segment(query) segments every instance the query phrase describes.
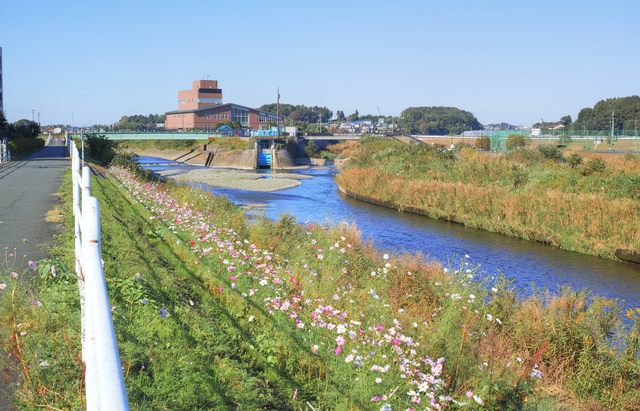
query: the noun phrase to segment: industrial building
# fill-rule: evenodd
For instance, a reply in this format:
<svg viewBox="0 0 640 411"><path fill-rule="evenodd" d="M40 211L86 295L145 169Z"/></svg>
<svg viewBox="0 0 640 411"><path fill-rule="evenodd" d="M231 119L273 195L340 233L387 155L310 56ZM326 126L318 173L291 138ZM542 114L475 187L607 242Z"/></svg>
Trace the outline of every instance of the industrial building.
<svg viewBox="0 0 640 411"><path fill-rule="evenodd" d="M165 130L171 130L186 131L192 129L197 129L209 132L214 131L218 123L225 123L229 121L238 122L245 128L255 130L267 130L270 122L275 123L277 115L234 103L223 103L222 91L218 86L217 80L195 80L193 84L193 89L178 91L178 110L166 112ZM283 116L280 116L279 125L283 126Z"/></svg>

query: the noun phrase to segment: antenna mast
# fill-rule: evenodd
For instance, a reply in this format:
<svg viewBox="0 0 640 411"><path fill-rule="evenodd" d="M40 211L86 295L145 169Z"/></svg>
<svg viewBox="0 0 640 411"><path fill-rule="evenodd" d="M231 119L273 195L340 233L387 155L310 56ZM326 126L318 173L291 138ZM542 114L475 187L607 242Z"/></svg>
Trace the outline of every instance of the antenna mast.
<svg viewBox="0 0 640 411"><path fill-rule="evenodd" d="M280 136L279 123L279 101L280 97L279 90L279 85L277 88L277 116L276 120L277 134L278 138Z"/></svg>

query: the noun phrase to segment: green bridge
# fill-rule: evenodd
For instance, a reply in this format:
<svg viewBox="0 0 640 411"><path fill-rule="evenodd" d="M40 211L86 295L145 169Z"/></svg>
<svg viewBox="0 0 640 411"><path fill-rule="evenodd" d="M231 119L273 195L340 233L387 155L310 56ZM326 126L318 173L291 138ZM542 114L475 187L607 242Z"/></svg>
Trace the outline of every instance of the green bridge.
<svg viewBox="0 0 640 411"><path fill-rule="evenodd" d="M187 133L183 132L97 132L90 134L102 135L111 140L205 140L224 137L228 137L229 135L222 133L192 132ZM81 138L81 133L73 133L68 136L74 138Z"/></svg>

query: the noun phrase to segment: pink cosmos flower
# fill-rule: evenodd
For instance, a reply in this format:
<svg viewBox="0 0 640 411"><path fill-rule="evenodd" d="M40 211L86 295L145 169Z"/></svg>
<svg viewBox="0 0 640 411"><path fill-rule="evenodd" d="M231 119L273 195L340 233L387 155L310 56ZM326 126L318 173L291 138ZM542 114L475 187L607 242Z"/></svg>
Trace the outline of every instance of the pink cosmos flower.
<svg viewBox="0 0 640 411"><path fill-rule="evenodd" d="M28 263L29 267L33 269L36 269L37 268L36 264L32 261L30 260Z"/></svg>
<svg viewBox="0 0 640 411"><path fill-rule="evenodd" d="M11 272L11 277L13 278L17 278L18 274L15 272Z"/></svg>

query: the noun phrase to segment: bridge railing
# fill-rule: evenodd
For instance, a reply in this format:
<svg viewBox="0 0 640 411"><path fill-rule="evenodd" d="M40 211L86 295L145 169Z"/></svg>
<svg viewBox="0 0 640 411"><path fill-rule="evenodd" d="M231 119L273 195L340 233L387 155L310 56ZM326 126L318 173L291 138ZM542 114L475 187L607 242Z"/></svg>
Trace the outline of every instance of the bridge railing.
<svg viewBox="0 0 640 411"><path fill-rule="evenodd" d="M82 330L82 359L85 364L86 400L88 411L101 410L117 411L130 410L124 385L121 366L104 276L101 257L100 221L98 200L90 195L90 168L82 165L80 156L73 140L69 139L67 145L72 161L73 199L73 211L75 219L75 256L81 306Z"/></svg>

